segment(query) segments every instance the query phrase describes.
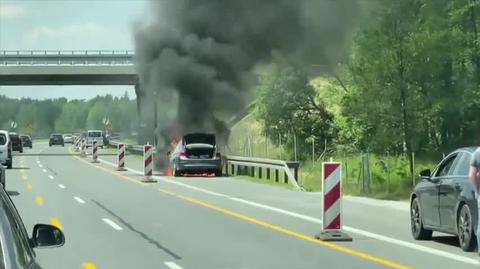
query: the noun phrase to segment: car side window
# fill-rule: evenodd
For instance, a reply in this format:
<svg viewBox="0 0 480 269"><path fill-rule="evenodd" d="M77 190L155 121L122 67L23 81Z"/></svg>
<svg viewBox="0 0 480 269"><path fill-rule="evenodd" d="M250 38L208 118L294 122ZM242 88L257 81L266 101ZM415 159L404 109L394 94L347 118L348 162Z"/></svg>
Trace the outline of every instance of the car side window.
<svg viewBox="0 0 480 269"><path fill-rule="evenodd" d="M3 202L3 209L8 220L11 228L14 241L13 244L15 248L16 255L17 261L20 265L25 266L29 265L32 261L33 257L32 256L32 251L28 240L28 236L18 214L13 206L7 206L5 199Z"/></svg>
<svg viewBox="0 0 480 269"><path fill-rule="evenodd" d="M457 158L457 160L455 163L454 169L452 175L468 176L469 171L470 167L471 154L470 153L462 152L462 154L461 152Z"/></svg>
<svg viewBox="0 0 480 269"><path fill-rule="evenodd" d="M443 160L436 171L435 176L436 177L441 177L449 175L449 172L452 167L452 165L454 162L457 155L458 154L452 154L454 155L450 155L447 159Z"/></svg>

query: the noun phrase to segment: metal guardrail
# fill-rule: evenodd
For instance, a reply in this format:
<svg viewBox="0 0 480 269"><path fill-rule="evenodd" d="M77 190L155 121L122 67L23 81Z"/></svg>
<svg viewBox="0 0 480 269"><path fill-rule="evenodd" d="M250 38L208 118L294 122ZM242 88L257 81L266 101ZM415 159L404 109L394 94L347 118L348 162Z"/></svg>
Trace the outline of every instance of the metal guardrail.
<svg viewBox="0 0 480 269"><path fill-rule="evenodd" d="M299 162L293 161L287 161L258 158L253 158L237 156L225 156L225 173L228 175L242 175L255 176L255 169L257 169L258 174L261 178L263 170L265 170L265 175L268 180L271 176L274 177L276 182L280 182L280 175L279 171L282 171L284 175L284 183L290 184L297 190L303 190L303 188L299 186L298 182ZM137 145L127 145L126 143L125 148L126 150L135 154L143 154L143 146ZM116 147L121 142L115 141L110 141L109 144Z"/></svg>
<svg viewBox="0 0 480 269"><path fill-rule="evenodd" d="M266 179L270 179L271 171L275 173L275 181L278 182L280 177L279 175L279 171L284 171L284 182L290 184L297 190L303 190L303 188L299 186L298 182L298 178L299 162L276 160L260 158L255 158L236 156L226 156L225 171L227 175L247 175L253 177L255 176L255 170L257 167L257 171L260 178L264 169L266 174Z"/></svg>
<svg viewBox="0 0 480 269"><path fill-rule="evenodd" d="M125 150L126 150L133 153L139 154L143 154L143 146L139 145L133 145L125 144ZM111 145L115 147L117 147L120 142L119 141L115 141L111 140L113 141L109 141L109 145ZM155 150L154 148L154 152L155 154Z"/></svg>

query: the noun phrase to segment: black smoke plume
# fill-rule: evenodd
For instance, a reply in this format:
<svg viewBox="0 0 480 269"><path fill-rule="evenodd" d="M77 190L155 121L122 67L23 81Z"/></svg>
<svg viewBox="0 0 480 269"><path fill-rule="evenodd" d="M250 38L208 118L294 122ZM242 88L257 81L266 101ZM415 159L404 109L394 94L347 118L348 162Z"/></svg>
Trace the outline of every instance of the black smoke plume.
<svg viewBox="0 0 480 269"><path fill-rule="evenodd" d="M244 108L249 98L249 91L256 82L251 70L258 64L269 61L273 53L277 53L301 65L318 64L330 66L338 60L356 14L357 5L355 0L158 0L151 3L153 21L140 23L135 28L136 62L140 80L140 91L144 96L142 103L142 122L159 136L158 150L168 148L172 137L188 132L214 132L225 140L228 136L228 130L225 121L236 114ZM158 102L157 130L153 130L153 101Z"/></svg>

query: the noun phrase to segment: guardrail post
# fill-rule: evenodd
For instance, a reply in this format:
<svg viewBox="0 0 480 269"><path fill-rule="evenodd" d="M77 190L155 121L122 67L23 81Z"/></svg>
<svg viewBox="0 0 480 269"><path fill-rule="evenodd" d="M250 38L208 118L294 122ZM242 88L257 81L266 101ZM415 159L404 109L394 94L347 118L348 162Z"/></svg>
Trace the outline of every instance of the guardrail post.
<svg viewBox="0 0 480 269"><path fill-rule="evenodd" d="M284 172L284 183L288 183L288 177L287 172Z"/></svg>
<svg viewBox="0 0 480 269"><path fill-rule="evenodd" d="M249 176L254 177L255 177L255 168L253 165L250 169L251 171L251 175Z"/></svg>
<svg viewBox="0 0 480 269"><path fill-rule="evenodd" d="M275 169L275 182L279 182L279 173L278 169Z"/></svg>
<svg viewBox="0 0 480 269"><path fill-rule="evenodd" d="M270 180L270 169L268 166L266 169L266 174L267 180Z"/></svg>
<svg viewBox="0 0 480 269"><path fill-rule="evenodd" d="M258 176L261 180L262 178L262 167L258 167Z"/></svg>
<svg viewBox="0 0 480 269"><path fill-rule="evenodd" d="M235 165L233 164L231 164L231 171L232 175L235 175Z"/></svg>

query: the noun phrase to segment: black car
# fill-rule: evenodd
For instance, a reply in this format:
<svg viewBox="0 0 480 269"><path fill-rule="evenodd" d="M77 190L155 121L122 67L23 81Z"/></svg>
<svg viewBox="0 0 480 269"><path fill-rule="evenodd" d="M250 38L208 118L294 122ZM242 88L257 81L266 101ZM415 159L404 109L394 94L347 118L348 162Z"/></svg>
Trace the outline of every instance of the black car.
<svg viewBox="0 0 480 269"><path fill-rule="evenodd" d="M45 224L36 224L33 228L32 237L29 238L24 225L13 203L5 191L0 188L0 228L1 248L3 256L0 260L0 268L37 269L41 269L40 265L37 263L34 248L45 248L62 246L65 242L65 238L63 232L58 228L54 226Z"/></svg>
<svg viewBox="0 0 480 269"><path fill-rule="evenodd" d="M180 176L189 173L213 173L217 176L221 176L222 172L222 163L221 156L217 149L216 139L214 134L198 133L191 133L183 136L172 153L170 155L170 164L173 170L174 176Z"/></svg>
<svg viewBox="0 0 480 269"><path fill-rule="evenodd" d="M64 146L64 140L62 134L58 133L55 133L50 135L49 144L50 148L53 145L59 145Z"/></svg>
<svg viewBox="0 0 480 269"><path fill-rule="evenodd" d="M13 151L17 151L21 153L23 153L23 145L22 141L20 137L17 133L9 133L10 140L12 144L12 149Z"/></svg>
<svg viewBox="0 0 480 269"><path fill-rule="evenodd" d="M473 186L468 177L470 162L473 152L477 149L474 147L457 149L445 157L436 167L433 171L425 170L420 173L421 180L415 187L411 195L410 204L411 230L413 237L417 240L429 240L432 236L432 231L438 231L451 234L458 236L460 247L465 251L469 251L473 250L476 244L475 228L477 224L477 219L478 209Z"/></svg>
<svg viewBox="0 0 480 269"><path fill-rule="evenodd" d="M31 148L33 147L31 138L29 137L31 136L25 135L20 135L20 137L23 143L23 147L27 147Z"/></svg>

